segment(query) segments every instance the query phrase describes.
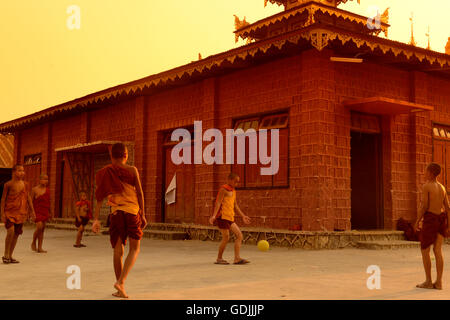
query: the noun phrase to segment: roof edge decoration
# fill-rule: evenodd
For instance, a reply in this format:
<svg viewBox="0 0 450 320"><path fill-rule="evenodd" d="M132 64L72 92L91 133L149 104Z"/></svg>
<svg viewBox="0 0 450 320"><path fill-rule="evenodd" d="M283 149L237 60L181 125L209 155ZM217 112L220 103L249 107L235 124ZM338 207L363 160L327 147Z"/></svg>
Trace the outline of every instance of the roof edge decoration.
<svg viewBox="0 0 450 320"><path fill-rule="evenodd" d="M177 68L111 88L71 101L49 108L27 116L0 124L0 133L8 133L15 132L18 128L66 113L73 112L79 109L88 109L91 104L100 103L112 98L118 97L122 95L133 95L142 94L143 90L155 89L159 90L169 85L179 84L184 81L196 78L209 76L218 70L224 69L241 61L265 55L271 50L282 51L286 44L300 45L301 41L308 43L313 47L320 51L332 44L342 46L352 42L357 48L363 48L367 51L383 55L394 55L396 59L401 56L406 58L406 62L417 66L417 60L421 63L427 62L434 67L434 71L443 72L450 69L450 55L420 48L396 41L334 28L327 26L311 26L304 29L298 30L236 48Z"/></svg>

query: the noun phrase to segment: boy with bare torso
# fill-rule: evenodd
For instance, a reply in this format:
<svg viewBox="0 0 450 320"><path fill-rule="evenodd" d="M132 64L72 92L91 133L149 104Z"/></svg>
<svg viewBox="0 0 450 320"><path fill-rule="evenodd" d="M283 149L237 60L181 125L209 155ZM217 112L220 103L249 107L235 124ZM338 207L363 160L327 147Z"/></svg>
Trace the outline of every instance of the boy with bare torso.
<svg viewBox="0 0 450 320"><path fill-rule="evenodd" d="M449 234L449 229L447 213L449 210L449 203L446 188L436 180L441 172L441 167L437 163L432 163L427 166L426 173L426 182L423 187L422 200L422 206L419 212L418 218L415 225L415 229L417 230L421 221L423 220L420 236L421 248L423 263L426 275L426 279L424 283L417 285L418 288L442 290L442 279L444 262L443 261L442 249L443 239ZM436 261L437 277L436 282L432 283L431 270L430 250L432 244ZM442 212L444 208L446 212Z"/></svg>

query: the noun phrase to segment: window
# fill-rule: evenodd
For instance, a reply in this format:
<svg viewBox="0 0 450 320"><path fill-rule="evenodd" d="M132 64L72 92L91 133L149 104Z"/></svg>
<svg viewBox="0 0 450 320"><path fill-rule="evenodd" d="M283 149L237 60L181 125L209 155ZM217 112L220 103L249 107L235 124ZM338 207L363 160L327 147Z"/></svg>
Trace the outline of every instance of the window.
<svg viewBox="0 0 450 320"><path fill-rule="evenodd" d="M450 125L449 127L441 125L433 125L433 161L441 165L442 171L438 178L438 181L448 188L450 187Z"/></svg>
<svg viewBox="0 0 450 320"><path fill-rule="evenodd" d="M254 129L257 133L257 137L258 145L256 149L258 153L257 164L250 164L249 153L250 148L249 143L250 139L246 137L245 144L245 156L246 154L245 164L237 164L237 143L235 143L235 156L234 163L232 167L233 172L237 173L241 179L241 187L245 188L276 187L289 186L288 175L288 169L289 165L288 154L288 113L278 114L251 118L240 120L235 123L234 130L241 129L245 132L250 129ZM279 169L276 175L261 175L261 168L269 168L271 164L264 165L260 162L259 155L259 146L260 130L267 129L267 149L268 156L273 158L271 154L271 129L279 129Z"/></svg>
<svg viewBox="0 0 450 320"><path fill-rule="evenodd" d="M41 154L36 154L34 155L29 155L24 157L24 164L25 166L30 165L40 164L41 162Z"/></svg>

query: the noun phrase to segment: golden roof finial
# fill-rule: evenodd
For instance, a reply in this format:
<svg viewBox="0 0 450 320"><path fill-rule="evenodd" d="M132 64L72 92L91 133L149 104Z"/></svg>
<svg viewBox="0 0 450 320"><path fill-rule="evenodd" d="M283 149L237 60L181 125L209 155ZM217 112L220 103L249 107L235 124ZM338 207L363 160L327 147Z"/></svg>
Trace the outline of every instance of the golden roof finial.
<svg viewBox="0 0 450 320"><path fill-rule="evenodd" d="M450 55L450 38L449 36L448 41L446 45L445 50L446 54Z"/></svg>
<svg viewBox="0 0 450 320"><path fill-rule="evenodd" d="M431 50L430 41L430 26L428 26L428 31L425 35L427 36L428 40L427 50Z"/></svg>
<svg viewBox="0 0 450 320"><path fill-rule="evenodd" d="M411 26L411 39L409 44L415 46L416 46L416 43L414 39L414 34L413 23L414 25L413 20L413 12L411 12L411 18L410 16Z"/></svg>

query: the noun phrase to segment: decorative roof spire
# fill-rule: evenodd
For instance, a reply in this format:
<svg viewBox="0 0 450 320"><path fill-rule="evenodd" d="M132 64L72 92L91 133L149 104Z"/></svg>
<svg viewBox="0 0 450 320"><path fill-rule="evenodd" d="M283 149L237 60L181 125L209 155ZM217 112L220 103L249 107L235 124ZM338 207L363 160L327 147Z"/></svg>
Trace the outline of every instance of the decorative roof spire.
<svg viewBox="0 0 450 320"><path fill-rule="evenodd" d="M446 54L450 55L450 38L449 36L447 44L445 48L445 50Z"/></svg>
<svg viewBox="0 0 450 320"><path fill-rule="evenodd" d="M428 31L425 35L427 36L428 40L427 50L431 50L430 41L430 26L428 26Z"/></svg>
<svg viewBox="0 0 450 320"><path fill-rule="evenodd" d="M411 12L411 16L409 20L411 21L411 39L409 44L415 46L416 46L416 43L414 39L414 34L413 23L414 25L413 20L413 12Z"/></svg>

